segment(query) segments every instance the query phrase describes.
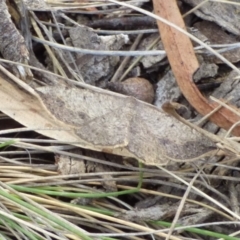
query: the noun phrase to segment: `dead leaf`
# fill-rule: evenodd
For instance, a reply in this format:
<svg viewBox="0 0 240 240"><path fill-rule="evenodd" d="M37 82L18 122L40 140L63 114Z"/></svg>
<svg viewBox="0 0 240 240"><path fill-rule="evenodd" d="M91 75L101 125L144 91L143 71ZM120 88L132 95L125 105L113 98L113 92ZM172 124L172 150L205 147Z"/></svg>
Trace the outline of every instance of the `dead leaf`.
<svg viewBox="0 0 240 240"><path fill-rule="evenodd" d="M194 13L200 18L213 22L217 23L218 25L222 27L229 32L230 32L236 35L240 35L240 31L239 18L240 6L236 3L239 1L229 1L233 3L235 2L236 4L229 4L226 2L211 1L207 1L199 7ZM195 7L200 4L203 3L203 0L183 0L188 4L189 4L194 7Z"/></svg>
<svg viewBox="0 0 240 240"><path fill-rule="evenodd" d="M116 213L115 216L122 219L133 222L143 222L143 221L170 219L174 217L178 208L178 204L175 203L171 204L167 203L165 204L157 205L153 206L143 209L138 209L126 210L120 213ZM185 204L184 208L181 214L181 218L178 220L183 224L181 225L201 223L204 219L212 215L213 212L210 210L197 207L195 205L187 203L188 204Z"/></svg>
<svg viewBox="0 0 240 240"><path fill-rule="evenodd" d="M159 29L165 49L166 50L171 67L177 81L178 85L181 90L183 94L189 102L198 112L204 116L213 111L218 105L214 103L209 103L207 99L204 98L197 88L193 81L193 76L196 72L199 66L192 44L188 36L187 36L176 29L165 24L160 21L157 21ZM154 5L155 13L165 19L176 25L181 28L185 29L184 22L178 8L176 1L155 0L153 1ZM220 127L228 130L232 125L240 120L239 116L234 113L226 108L222 107L219 111L211 115L210 120ZM233 129L232 133L240 137L240 127L238 126Z"/></svg>
<svg viewBox="0 0 240 240"><path fill-rule="evenodd" d="M208 38L209 44L213 45L216 44L231 44L239 42L238 37L231 34L229 34L216 24L212 22L205 21L201 21L194 24L195 29L196 28L203 34ZM229 49L229 50L222 53L223 56L231 62L235 63L239 61L240 61L240 50L239 48L235 48L233 49ZM223 63L220 59L213 55L205 54L203 54L204 59L208 60L210 62L219 63ZM211 33L215 32L214 33L214 34ZM217 49L220 50L222 49Z"/></svg>
<svg viewBox="0 0 240 240"><path fill-rule="evenodd" d="M61 175L68 175L85 173L86 171L84 160L80 160L69 156L63 155L55 155L55 162L57 166L58 173ZM74 153L76 153L75 151Z"/></svg>
<svg viewBox="0 0 240 240"><path fill-rule="evenodd" d="M199 133L186 126L167 114L153 106L129 97L92 87L83 88L71 87L62 85L42 87L36 90L42 100L42 103L35 97L28 94L0 77L0 110L23 125L40 133L51 138L57 139L80 147L97 151L102 151L128 157L132 157L150 165L159 165L168 164L169 158L184 159L193 158L205 153L212 149L216 145L208 139Z"/></svg>
<svg viewBox="0 0 240 240"><path fill-rule="evenodd" d="M76 53L76 63L82 75L85 82L92 85L100 85L99 82L103 82L103 86L105 86L107 82L113 73L115 68L119 61L119 56L103 56L84 54ZM98 49L107 50L117 50L121 49L124 45L129 40L127 35L122 34L106 36L98 36L91 28L83 26L79 26L70 29L69 32L72 43L74 47L85 49L93 49L100 50Z"/></svg>
<svg viewBox="0 0 240 240"><path fill-rule="evenodd" d="M78 174L94 172L109 172L113 170L110 167L96 162L86 161L82 159L72 157L64 155L55 155L55 161L57 166L58 172L62 175L67 175ZM110 174L104 174L100 176L104 179L106 179L102 183L104 187L107 191L117 191L116 181L107 179L112 177ZM87 150L87 155L88 157L92 157L97 159L101 159L106 160L104 159L104 155L103 153L91 151ZM72 153L80 155L80 156L83 155L83 151L80 149L75 149L70 151Z"/></svg>

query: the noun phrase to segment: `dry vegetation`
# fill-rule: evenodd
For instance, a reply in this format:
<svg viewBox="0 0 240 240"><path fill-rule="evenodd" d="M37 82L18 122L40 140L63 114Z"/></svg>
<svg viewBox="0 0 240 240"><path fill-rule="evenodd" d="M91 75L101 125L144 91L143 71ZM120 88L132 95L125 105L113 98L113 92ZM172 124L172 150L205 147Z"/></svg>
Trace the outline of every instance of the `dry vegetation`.
<svg viewBox="0 0 240 240"><path fill-rule="evenodd" d="M1 52L0 79L0 148L0 239L29 239L33 240L52 239L101 239L105 240L122 239L140 240L145 239L220 239L233 240L240 239L240 217L239 202L240 198L239 137L240 133L239 92L239 65L240 57L239 44L240 28L236 21L240 13L238 2L185 0L179 2L162 0L114 1L75 0L63 1L8 1L0 0L0 48ZM141 100L135 100L117 93L133 96ZM183 17L188 31L183 29ZM108 88L119 93L109 92ZM178 16L178 7L182 14ZM109 113L113 107L115 113Z"/></svg>

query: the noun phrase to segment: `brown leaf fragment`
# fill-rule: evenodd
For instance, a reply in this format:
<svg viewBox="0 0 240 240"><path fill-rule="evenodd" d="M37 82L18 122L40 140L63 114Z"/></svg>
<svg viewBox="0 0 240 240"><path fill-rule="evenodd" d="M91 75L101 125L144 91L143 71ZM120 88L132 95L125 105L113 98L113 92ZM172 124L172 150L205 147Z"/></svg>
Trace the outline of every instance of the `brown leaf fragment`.
<svg viewBox="0 0 240 240"><path fill-rule="evenodd" d="M76 63L86 83L99 86L99 81L107 82L114 71L114 68L117 64L119 60L119 56L97 56L77 53L76 56ZM99 36L90 28L80 26L82 27L70 28L69 32L72 43L74 47L85 49L108 50L119 50L128 40L128 36L123 34L107 36ZM105 86L105 84L102 85Z"/></svg>
<svg viewBox="0 0 240 240"><path fill-rule="evenodd" d="M116 214L116 217L119 217L128 221L139 222L154 220L158 220L160 219L162 220L171 218L175 215L178 208L178 204L161 204L163 205L158 205L150 207L143 209L135 209L127 211L125 211L119 214ZM185 204L184 208L181 214L181 218L178 220L183 224L181 225L189 224L190 221L192 223L190 224L195 224L199 222L204 219L208 218L212 213L209 209L205 209L199 208L190 204ZM186 216L189 215L191 216Z"/></svg>
<svg viewBox="0 0 240 240"><path fill-rule="evenodd" d="M118 217L128 221L139 222L153 220L155 220L164 219L170 212L172 216L176 210L176 208L171 208L169 204L162 204L164 205L159 205L143 209L135 209L127 211L125 211L119 214L116 214L115 217Z"/></svg>
<svg viewBox="0 0 240 240"><path fill-rule="evenodd" d="M29 57L29 53L25 43L24 39L16 28L12 21L6 5L5 0L0 0L0 51L5 59L26 64L28 64ZM29 68L25 68L20 65L19 64L16 68L15 64L12 68L15 74L25 80L28 78L32 78L32 74Z"/></svg>
<svg viewBox="0 0 240 240"><path fill-rule="evenodd" d="M108 172L112 171L112 169L105 165L89 161L87 161L72 157L64 155L56 155L55 158L58 169L58 172L62 175L66 175L77 174L95 172ZM116 182L112 180L107 179L112 177L111 176L110 174L104 174L100 177L107 180L103 181L103 183L104 188L108 191L117 191L117 189ZM103 154L99 152L87 151L87 156L90 157L94 157L98 159L103 159ZM75 149L77 150L73 150L70 152L76 154L80 155L83 155L83 151L79 150L81 149Z"/></svg>
<svg viewBox="0 0 240 240"><path fill-rule="evenodd" d="M194 24L195 29L196 28L203 34L208 38L209 44L229 44L238 43L239 41L236 36L233 35L228 33L216 24L212 22L205 21L201 21ZM239 61L240 61L240 50L239 48L236 48L225 51L222 54L225 58L231 62L235 63ZM206 51L203 55L204 59L208 60L210 62L219 63L223 63L220 59L213 55L208 55L210 54ZM221 47L220 49L217 50L221 50Z"/></svg>
<svg viewBox="0 0 240 240"><path fill-rule="evenodd" d="M57 169L60 175L68 175L86 173L85 164L83 160L76 159L69 156L63 155L57 155L55 156L55 160L57 167Z"/></svg>
<svg viewBox="0 0 240 240"><path fill-rule="evenodd" d="M240 35L239 15L240 11L240 6L236 4L229 4L224 2L212 1L207 1L202 5L195 11L194 12L197 16L203 19L207 20L211 22L214 22L229 32L230 32L236 35ZM204 1L200 0L185 0L183 1L194 7L198 5Z"/></svg>
<svg viewBox="0 0 240 240"><path fill-rule="evenodd" d="M184 34L180 32L176 29L165 24L160 21L157 21L159 29L165 49L167 53L170 64L178 84L183 94L189 102L198 112L204 116L213 111L213 109L217 107L217 104L213 103L209 103L207 99L204 98L197 88L192 79L194 74L199 67L190 39ZM173 23L179 27L185 29L184 22L177 6L176 1L153 0L154 5L155 13L165 19ZM221 108L219 111L211 115L210 120L220 127L228 130L233 124L240 120L239 116L226 108ZM234 128L232 133L238 136L240 135L240 127L238 126Z"/></svg>

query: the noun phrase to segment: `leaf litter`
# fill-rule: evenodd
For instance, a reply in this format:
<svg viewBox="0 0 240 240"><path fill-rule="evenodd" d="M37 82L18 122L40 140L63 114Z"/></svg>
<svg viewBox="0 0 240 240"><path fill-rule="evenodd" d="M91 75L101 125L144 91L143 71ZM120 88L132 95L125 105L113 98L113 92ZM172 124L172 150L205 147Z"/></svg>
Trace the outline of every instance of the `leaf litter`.
<svg viewBox="0 0 240 240"><path fill-rule="evenodd" d="M47 221L52 230L43 232L42 238L71 239L65 231L81 238L96 237L92 232L104 233L112 232L113 236L130 237L139 232L146 232L140 237L145 239L147 233L152 232L156 238L168 238L170 234L158 232L160 221L150 225L150 220L164 220L171 223L176 213L181 212L177 223L181 225L208 225L209 234L204 239L214 238L237 239L229 235L235 231L237 237L237 226L233 225L235 219L239 219L237 182L238 162L238 136L231 136L205 118L205 129L221 135L218 137L187 123L171 112L178 120L160 109L131 97L123 96L98 87L106 88L116 68L123 60L119 57L98 57L88 54L74 54L69 59L66 50L51 49L53 55L41 54L45 51L42 44L36 43L29 52L31 61L18 61L55 72L61 73L62 77L32 70L35 79L28 81L29 87L2 67L0 110L12 119L25 126L16 129L18 140L1 152L2 211L15 212L8 205L6 191L11 187L19 192L19 197L36 206L45 213L55 213L62 222L58 225L62 229L57 231L52 223ZM122 14L137 13L112 4L88 2L78 3L70 2L68 6L48 3L38 3L23 5L30 11L35 11L35 18L31 18L31 24L35 21L45 25L44 34L50 33L67 40L64 44L70 44L68 37L83 30L92 36L83 44L74 47L101 50L107 49L101 42L104 37L83 25L80 15L91 16L90 22L103 18L106 23L108 15L120 22L119 13L122 8ZM124 75L128 78L144 77L152 84L158 83L157 97L162 99L161 92L168 92L175 88L177 92L177 97L167 93L162 102L177 100L188 107L187 115L182 112L184 107L176 110L186 118L201 117L184 99L182 93L174 83L169 88L167 80L161 87L163 73L169 71L168 64L165 58L156 58L143 66L137 58ZM215 81L224 83L212 93L219 98L229 99L233 92L233 97L229 102L238 106L237 90L238 84L235 73L219 63L216 57L215 65L207 75L205 70L198 77L197 83L205 85ZM109 50L128 50L135 37L134 29L122 29L123 25L109 29L108 39L114 39L119 46L108 47ZM179 202L187 188L176 176L190 183L193 176L202 169L194 184L198 192L192 187L186 199L185 207L179 209ZM161 200L156 206L143 205L143 210L133 209L134 205L139 201L153 198L159 195ZM222 33L222 42L214 42L206 33L208 44L222 44L223 52L229 51L227 45L235 43ZM78 203L78 198L92 197L93 201L84 203L96 210L85 210L81 205L69 207L68 203ZM135 158L148 165L141 169L144 173L141 188L135 188L140 180ZM237 38L236 29L216 18L214 22L233 34L230 39ZM80 79L74 72L80 72L84 80L98 88L62 79L66 77ZM196 50L202 57L203 65L209 67L213 60L204 51ZM225 58L237 65L239 52L230 50ZM66 22L66 18L60 18L55 9L69 10L74 13L64 13L76 23ZM15 236L27 234L13 226L11 231L5 231L6 236ZM48 152L55 153L58 159L56 163L64 175L57 175L57 167L53 167L53 155ZM131 195L115 198L125 189L134 189ZM50 24L43 20L50 17L50 5L56 21ZM4 129L8 136L0 141L16 137L13 130ZM204 5L196 11L199 21L204 18L201 12L206 11ZM116 192L113 198L98 198L96 194L107 194ZM181 239L183 231L178 231L176 235L170 235L170 239ZM94 175L95 170L102 173L103 179L98 182ZM111 35L112 30L123 30L125 35ZM42 215L38 215L41 225L45 224L47 218ZM183 12L190 7L183 1L180 7ZM186 22L187 26L192 27L193 13ZM190 238L197 236L188 230L183 233ZM2 0L0 12L6 14L6 7ZM40 235L32 225L27 225L36 236ZM208 96L212 95L211 87L204 94ZM4 60L15 60L7 56L2 53ZM34 218L30 209L25 216ZM36 4L40 4L42 13L38 13ZM71 7L72 3L73 9L79 6L80 12L74 12ZM134 4L144 8L143 1ZM7 15L8 26L14 26ZM7 216L12 221L19 223L18 219ZM173 171L176 175L169 175L165 170ZM1 118L2 126L6 125L5 118ZM16 75L25 80L27 75ZM73 171L66 166L77 166ZM221 108L225 107L224 101L219 103ZM143 221L149 223L148 227L144 227ZM229 184L229 188L223 184L225 180ZM91 47L91 44L99 44L98 47ZM49 195L44 200L41 194ZM210 225L217 220L216 227ZM130 222L138 219L136 225ZM163 186L168 186L167 194ZM220 3L223 10L226 4ZM231 106L230 111L237 113ZM14 201L15 208L20 206ZM239 7L233 5L236 12ZM39 76L45 76L43 82ZM104 164L113 166L104 168ZM15 51L17 58L20 51ZM200 231L198 237L205 233ZM11 69L15 74L17 69ZM219 156L213 156L216 151ZM32 192L27 195L22 192ZM61 224L67 220L67 225ZM128 219L122 222L121 218ZM132 21L130 16L127 21ZM168 86L168 91L163 89ZM147 57L143 61L148 62ZM107 217L110 213L113 217ZM71 223L75 224L73 229Z"/></svg>

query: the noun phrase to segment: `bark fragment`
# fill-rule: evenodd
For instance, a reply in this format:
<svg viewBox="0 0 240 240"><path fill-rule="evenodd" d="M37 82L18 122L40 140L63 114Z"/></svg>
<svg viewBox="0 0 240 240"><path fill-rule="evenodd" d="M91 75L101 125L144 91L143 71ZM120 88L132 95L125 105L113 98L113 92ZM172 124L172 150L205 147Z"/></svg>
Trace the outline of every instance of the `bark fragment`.
<svg viewBox="0 0 240 240"><path fill-rule="evenodd" d="M11 17L8 11L8 8L5 2L5 0L0 0L0 51L5 59L10 60L14 62L18 62L26 64L28 64L29 57L29 53L24 39L17 29L16 28L11 19ZM25 80L27 80L27 78L32 78L32 74L29 68L24 68L23 66L19 65L13 65L12 68L15 74Z"/></svg>

